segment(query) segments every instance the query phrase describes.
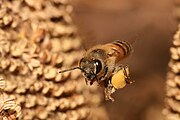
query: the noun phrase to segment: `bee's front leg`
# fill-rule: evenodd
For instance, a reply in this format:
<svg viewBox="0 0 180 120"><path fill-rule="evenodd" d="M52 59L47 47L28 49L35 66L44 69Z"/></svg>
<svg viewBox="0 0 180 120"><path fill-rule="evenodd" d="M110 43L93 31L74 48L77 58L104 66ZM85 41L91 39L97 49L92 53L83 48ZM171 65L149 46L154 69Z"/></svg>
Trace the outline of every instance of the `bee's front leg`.
<svg viewBox="0 0 180 120"><path fill-rule="evenodd" d="M111 81L108 81L107 86L106 86L104 91L105 93L105 99L107 100L111 100L113 103L114 99L111 95L111 94L115 92L115 89L110 82Z"/></svg>
<svg viewBox="0 0 180 120"><path fill-rule="evenodd" d="M85 79L84 78L86 85L88 85L88 81L89 80Z"/></svg>

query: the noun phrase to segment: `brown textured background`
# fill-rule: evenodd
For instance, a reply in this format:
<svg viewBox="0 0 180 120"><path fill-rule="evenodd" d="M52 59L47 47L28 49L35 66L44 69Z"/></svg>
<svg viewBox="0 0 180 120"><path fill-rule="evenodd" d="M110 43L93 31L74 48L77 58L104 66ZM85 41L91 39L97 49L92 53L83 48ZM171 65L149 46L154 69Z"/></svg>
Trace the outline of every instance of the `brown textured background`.
<svg viewBox="0 0 180 120"><path fill-rule="evenodd" d="M20 117L18 113L22 112L22 120L82 120L86 119L93 120L106 120L107 117L104 108L99 106L101 99L97 90L98 86L91 87L91 89L86 86L81 76L80 71L69 72L60 74L59 71L76 65L82 52L80 38L77 34L77 29L74 25L71 18L72 8L69 4L69 0L23 0L21 1L17 0L13 1L9 0L0 0L0 78L5 81L0 81L0 120L4 119L13 120ZM17 109L17 104L20 105L21 109ZM94 110L98 111L99 114L95 114Z"/></svg>
<svg viewBox="0 0 180 120"><path fill-rule="evenodd" d="M173 2L169 0L145 0L111 0L107 1L103 0L93 0L89 1L77 0L73 0L74 8L74 20L79 28L79 32L83 35L84 39L84 45L86 49L95 44L110 42L117 39L131 41L135 40L135 44L133 45L134 53L124 62L129 64L131 74L131 78L136 81L133 85L128 86L124 89L118 91L113 95L115 98L115 102L113 103L105 101L104 104L107 108L110 118L110 120L162 120L163 118L161 112L164 106L165 87L166 73L167 69L167 65L169 58L169 48L171 44L172 37L176 29L177 25L173 17Z"/></svg>

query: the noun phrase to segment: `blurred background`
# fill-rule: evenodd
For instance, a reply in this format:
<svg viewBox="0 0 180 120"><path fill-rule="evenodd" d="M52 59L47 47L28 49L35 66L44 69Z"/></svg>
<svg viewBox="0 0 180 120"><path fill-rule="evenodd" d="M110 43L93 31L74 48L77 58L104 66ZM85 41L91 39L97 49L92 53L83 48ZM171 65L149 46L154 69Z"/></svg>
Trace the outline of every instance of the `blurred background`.
<svg viewBox="0 0 180 120"><path fill-rule="evenodd" d="M175 32L177 28L177 24L173 17L173 2L170 0L103 0L73 0L74 10L73 18L76 25L78 26L80 35L83 37L83 44L85 48L89 48L97 44L111 42L118 39L120 40L135 41L133 45L133 52L131 56L127 58L124 62L128 64L130 68L131 79L136 81L135 83L117 91L113 96L115 98L115 102L105 101L102 104L106 106L109 117L110 120L163 120L163 117L161 113L164 107L165 85L167 66L169 58L169 48L171 45L171 41Z"/></svg>

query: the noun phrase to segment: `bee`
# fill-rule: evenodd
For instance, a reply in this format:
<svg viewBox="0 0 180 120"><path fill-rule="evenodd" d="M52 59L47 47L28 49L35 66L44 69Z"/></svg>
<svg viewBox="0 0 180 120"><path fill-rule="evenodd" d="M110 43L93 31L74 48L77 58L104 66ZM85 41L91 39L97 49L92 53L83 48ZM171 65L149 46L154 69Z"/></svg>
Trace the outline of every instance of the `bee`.
<svg viewBox="0 0 180 120"><path fill-rule="evenodd" d="M90 84L91 85L95 82L96 82L102 87L104 87L105 96L106 100L110 100L114 101L114 100L111 96L111 94L115 92L117 89L125 87L126 84L131 84L133 81L130 80L129 73L129 69L128 65L124 65L119 62L128 56L129 56L132 51L132 46L128 43L129 42L116 40L116 41L102 45L97 45L89 49L84 55L79 62L79 66L69 69L61 71L59 72L61 73L77 69L81 70L82 73L85 79L86 84Z"/></svg>

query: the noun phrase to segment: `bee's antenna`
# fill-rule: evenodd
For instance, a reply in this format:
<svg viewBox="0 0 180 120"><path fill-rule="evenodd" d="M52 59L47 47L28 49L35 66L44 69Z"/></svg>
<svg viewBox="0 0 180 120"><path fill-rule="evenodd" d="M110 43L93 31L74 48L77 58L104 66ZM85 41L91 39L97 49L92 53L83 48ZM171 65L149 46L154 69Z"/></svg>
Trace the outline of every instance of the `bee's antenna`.
<svg viewBox="0 0 180 120"><path fill-rule="evenodd" d="M83 71L83 69L79 67L76 67L68 69L64 70L58 72L61 73L67 72L72 70L79 69L82 71Z"/></svg>

